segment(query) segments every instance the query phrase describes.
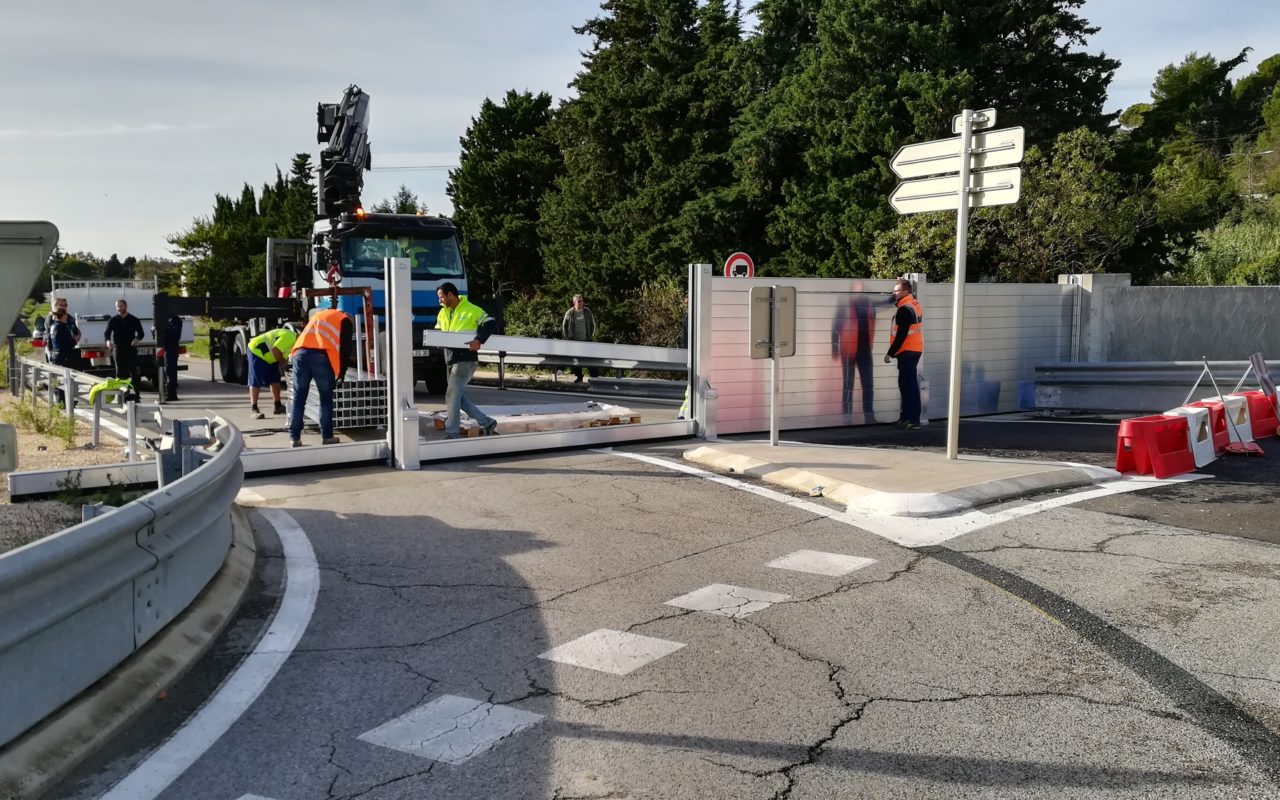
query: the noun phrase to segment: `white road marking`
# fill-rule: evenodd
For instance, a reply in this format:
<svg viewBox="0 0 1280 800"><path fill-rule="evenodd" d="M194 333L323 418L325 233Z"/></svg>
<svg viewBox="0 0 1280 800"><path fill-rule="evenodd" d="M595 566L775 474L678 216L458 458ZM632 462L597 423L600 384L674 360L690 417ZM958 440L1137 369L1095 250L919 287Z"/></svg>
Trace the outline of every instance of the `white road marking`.
<svg viewBox="0 0 1280 800"><path fill-rule="evenodd" d="M789 595L724 584L713 584L667 601L666 605L733 618L742 618L767 608L771 605L791 599Z"/></svg>
<svg viewBox="0 0 1280 800"><path fill-rule="evenodd" d="M460 764L486 751L504 739L541 721L542 715L503 705L496 705L459 696L444 695L357 737L362 741L428 759L455 765Z"/></svg>
<svg viewBox="0 0 1280 800"><path fill-rule="evenodd" d="M276 529L282 544L285 564L285 593L279 609L267 630L254 649L195 714L162 745L103 796L100 800L153 800L205 753L246 711L271 681L297 645L307 627L315 609L320 580L315 554L305 533L287 513L278 509L263 509L259 512Z"/></svg>
<svg viewBox="0 0 1280 800"><path fill-rule="evenodd" d="M237 800L271 800L273 799L262 796L254 794L247 794L242 796Z"/></svg>
<svg viewBox="0 0 1280 800"><path fill-rule="evenodd" d="M608 629L600 629L540 654L538 658L618 675L625 675L684 647L683 643Z"/></svg>
<svg viewBox="0 0 1280 800"><path fill-rule="evenodd" d="M764 566L768 567L835 577L839 577L875 563L875 559L811 550L799 550L769 562Z"/></svg>
<svg viewBox="0 0 1280 800"><path fill-rule="evenodd" d="M833 508L760 486L729 478L673 460L641 454L608 449L597 451L620 457L632 459L702 478L731 488L764 497L815 515L841 522L882 537L906 547L920 547L940 544L956 537L1018 518L1100 497L1198 480L1210 476L1193 473L1166 479L1157 479L1146 476L1127 476L1100 485L1095 488L1066 494L990 512L978 510L937 518L896 517Z"/></svg>

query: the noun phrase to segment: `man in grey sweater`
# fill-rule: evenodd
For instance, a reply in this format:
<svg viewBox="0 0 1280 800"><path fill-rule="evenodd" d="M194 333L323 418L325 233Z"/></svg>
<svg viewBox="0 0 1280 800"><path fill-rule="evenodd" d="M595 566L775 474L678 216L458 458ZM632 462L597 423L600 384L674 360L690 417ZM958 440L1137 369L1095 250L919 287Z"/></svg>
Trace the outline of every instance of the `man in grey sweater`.
<svg viewBox="0 0 1280 800"><path fill-rule="evenodd" d="M585 307L582 295L574 294L572 301L572 305L566 312L562 322L562 337L567 340L586 341L593 341L596 329L596 324L592 313L589 308ZM575 377L575 383L583 382L583 373L581 367L575 367L571 370ZM598 377L598 369L589 367L589 374L593 378Z"/></svg>

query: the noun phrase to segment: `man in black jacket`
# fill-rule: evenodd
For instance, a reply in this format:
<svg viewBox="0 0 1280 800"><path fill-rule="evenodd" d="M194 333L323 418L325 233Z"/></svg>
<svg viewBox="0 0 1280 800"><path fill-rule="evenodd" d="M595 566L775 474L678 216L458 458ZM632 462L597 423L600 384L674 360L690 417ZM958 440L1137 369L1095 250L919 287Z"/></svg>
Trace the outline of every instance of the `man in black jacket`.
<svg viewBox="0 0 1280 800"><path fill-rule="evenodd" d="M117 314L108 321L105 334L113 354L114 374L117 379L132 379L137 388L137 345L144 337L143 328L139 319L128 312L127 300L119 299L116 303Z"/></svg>

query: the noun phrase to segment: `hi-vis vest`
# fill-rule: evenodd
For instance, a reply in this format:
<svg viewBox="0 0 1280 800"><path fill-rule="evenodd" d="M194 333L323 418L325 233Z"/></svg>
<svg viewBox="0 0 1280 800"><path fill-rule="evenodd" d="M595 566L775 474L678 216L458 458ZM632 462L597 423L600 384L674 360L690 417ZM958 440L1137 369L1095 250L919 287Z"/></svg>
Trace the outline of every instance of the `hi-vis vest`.
<svg viewBox="0 0 1280 800"><path fill-rule="evenodd" d="M296 334L286 328L271 330L252 338L248 345L250 350L259 358L269 365L277 362L272 349L276 349L283 353L290 352L297 338Z"/></svg>
<svg viewBox="0 0 1280 800"><path fill-rule="evenodd" d="M478 331L479 326L488 316L484 310L462 297L456 307L452 309L442 305L438 313L436 328L443 331L456 332Z"/></svg>
<svg viewBox="0 0 1280 800"><path fill-rule="evenodd" d="M909 305L915 313L916 321L910 327L907 335L899 352L923 352L923 335L922 331L923 317L923 311L919 301L913 296L909 295L898 302L898 307ZM897 339L897 324L895 316L891 341Z"/></svg>
<svg viewBox="0 0 1280 800"><path fill-rule="evenodd" d="M322 350L326 352L335 377L342 375L341 356L341 337L342 323L347 317L346 313L333 309L323 309L310 320L292 348L290 356L303 349Z"/></svg>

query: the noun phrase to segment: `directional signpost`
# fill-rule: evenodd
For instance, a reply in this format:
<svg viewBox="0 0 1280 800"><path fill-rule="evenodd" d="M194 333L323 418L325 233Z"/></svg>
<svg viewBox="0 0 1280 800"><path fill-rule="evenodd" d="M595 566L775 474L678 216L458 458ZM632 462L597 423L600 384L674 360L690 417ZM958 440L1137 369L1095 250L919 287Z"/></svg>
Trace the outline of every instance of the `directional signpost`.
<svg viewBox="0 0 1280 800"><path fill-rule="evenodd" d="M952 129L958 137L902 146L891 160L891 168L904 182L896 187L889 199L891 205L900 215L954 209L957 214L957 223L947 439L947 459L957 459L963 326L963 302L967 253L967 229L970 209L1017 203L1021 187L1021 163L1025 147L1025 132L1021 127L992 130L997 117L995 108L976 111L966 109L952 119Z"/></svg>

